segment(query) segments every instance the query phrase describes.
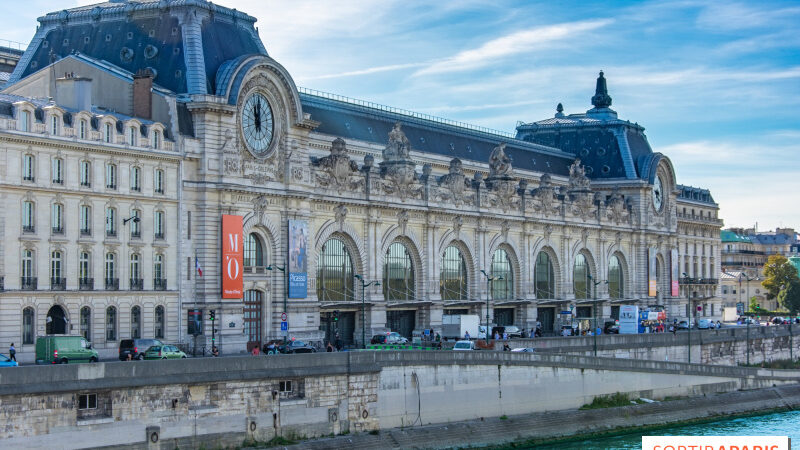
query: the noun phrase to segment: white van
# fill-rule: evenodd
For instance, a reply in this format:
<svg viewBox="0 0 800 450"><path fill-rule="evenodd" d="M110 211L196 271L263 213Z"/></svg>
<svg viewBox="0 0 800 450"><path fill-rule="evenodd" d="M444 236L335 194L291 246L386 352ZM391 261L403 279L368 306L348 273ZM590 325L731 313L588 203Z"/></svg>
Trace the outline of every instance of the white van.
<svg viewBox="0 0 800 450"><path fill-rule="evenodd" d="M453 348L454 351L464 351L477 350L473 341L465 340L461 340L456 342Z"/></svg>

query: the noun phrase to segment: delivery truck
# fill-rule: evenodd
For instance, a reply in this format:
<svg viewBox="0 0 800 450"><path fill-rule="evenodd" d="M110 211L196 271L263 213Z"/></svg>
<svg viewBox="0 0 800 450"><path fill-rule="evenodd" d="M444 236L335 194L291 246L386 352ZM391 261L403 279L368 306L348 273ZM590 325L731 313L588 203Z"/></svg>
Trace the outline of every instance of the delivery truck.
<svg viewBox="0 0 800 450"><path fill-rule="evenodd" d="M442 318L443 322L442 331L442 336L449 338L464 338L467 332L472 339L478 338L479 328L479 315L457 314L459 315L443 315Z"/></svg>

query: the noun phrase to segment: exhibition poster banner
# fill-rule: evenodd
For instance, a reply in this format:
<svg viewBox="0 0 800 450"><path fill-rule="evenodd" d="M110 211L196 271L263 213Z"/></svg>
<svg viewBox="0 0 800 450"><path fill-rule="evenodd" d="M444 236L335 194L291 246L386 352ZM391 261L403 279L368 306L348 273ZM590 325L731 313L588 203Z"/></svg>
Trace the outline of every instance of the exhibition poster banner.
<svg viewBox="0 0 800 450"><path fill-rule="evenodd" d="M619 315L619 334L637 334L639 331L638 327L639 321L639 313L638 306L634 305L621 305Z"/></svg>
<svg viewBox="0 0 800 450"><path fill-rule="evenodd" d="M671 296L675 297L679 297L679 268L680 264L679 261L678 250L675 248L671 250Z"/></svg>
<svg viewBox="0 0 800 450"><path fill-rule="evenodd" d="M648 248L648 296L653 297L657 296L657 248Z"/></svg>
<svg viewBox="0 0 800 450"><path fill-rule="evenodd" d="M308 232L308 222L300 220L289 220L288 229L288 270L289 276L288 298L292 298L299 299L307 297L307 254Z"/></svg>
<svg viewBox="0 0 800 450"><path fill-rule="evenodd" d="M241 299L243 296L243 217L235 215L222 215L222 299Z"/></svg>

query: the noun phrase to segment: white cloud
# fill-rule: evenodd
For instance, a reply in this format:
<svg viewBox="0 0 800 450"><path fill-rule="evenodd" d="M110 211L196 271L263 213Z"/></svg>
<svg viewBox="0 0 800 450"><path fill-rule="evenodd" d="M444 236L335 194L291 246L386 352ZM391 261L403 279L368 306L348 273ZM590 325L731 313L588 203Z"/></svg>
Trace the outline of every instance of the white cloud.
<svg viewBox="0 0 800 450"><path fill-rule="evenodd" d="M406 64L397 64L373 67L365 69L329 74L303 77L305 81L312 80L336 78L366 75L383 72L394 71L418 67L426 65L428 63L408 63Z"/></svg>
<svg viewBox="0 0 800 450"><path fill-rule="evenodd" d="M520 31L494 39L476 48L462 51L451 57L446 58L416 72L415 75L424 75L468 70L488 65L501 58L546 48L556 42L571 39L577 39L586 33L608 25L614 21L610 19L597 19L536 27Z"/></svg>
<svg viewBox="0 0 800 450"><path fill-rule="evenodd" d="M790 23L800 17L800 7L775 8L771 5L764 5L760 8L749 4L725 2L715 2L702 10L697 19L697 26L716 31L750 29L748 28L771 27L783 23Z"/></svg>

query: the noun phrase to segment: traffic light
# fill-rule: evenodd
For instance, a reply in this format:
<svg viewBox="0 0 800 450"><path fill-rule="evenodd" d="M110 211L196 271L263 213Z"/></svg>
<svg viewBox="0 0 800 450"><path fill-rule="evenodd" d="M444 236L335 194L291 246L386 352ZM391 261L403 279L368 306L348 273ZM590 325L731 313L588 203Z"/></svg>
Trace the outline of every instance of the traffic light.
<svg viewBox="0 0 800 450"><path fill-rule="evenodd" d="M339 312L338 310L334 310L333 313L333 320L334 322L338 322L339 318Z"/></svg>
<svg viewBox="0 0 800 450"><path fill-rule="evenodd" d="M210 320L213 322L215 319L215 310L211 309L213 310L210 310Z"/></svg>

